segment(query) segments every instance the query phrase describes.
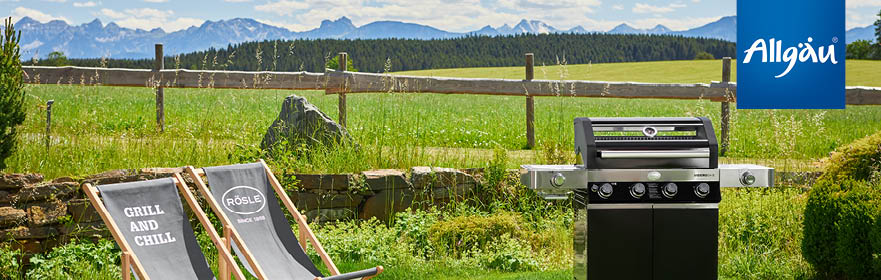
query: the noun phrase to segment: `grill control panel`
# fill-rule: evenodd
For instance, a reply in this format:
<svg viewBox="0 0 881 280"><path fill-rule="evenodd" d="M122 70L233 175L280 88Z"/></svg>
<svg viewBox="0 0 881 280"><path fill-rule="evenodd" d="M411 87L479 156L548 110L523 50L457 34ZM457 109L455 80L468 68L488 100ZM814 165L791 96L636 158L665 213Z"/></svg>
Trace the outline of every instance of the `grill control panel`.
<svg viewBox="0 0 881 280"><path fill-rule="evenodd" d="M589 186L588 199L589 203L717 203L721 201L719 182L590 182Z"/></svg>

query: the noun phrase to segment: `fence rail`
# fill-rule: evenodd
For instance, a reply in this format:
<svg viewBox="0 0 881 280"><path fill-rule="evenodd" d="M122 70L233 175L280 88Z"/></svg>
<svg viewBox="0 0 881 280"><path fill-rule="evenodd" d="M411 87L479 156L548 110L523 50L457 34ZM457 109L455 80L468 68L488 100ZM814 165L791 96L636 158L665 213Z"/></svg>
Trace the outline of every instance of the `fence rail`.
<svg viewBox="0 0 881 280"><path fill-rule="evenodd" d="M507 79L429 77L351 72L346 72L347 53L339 53L340 68L336 70L329 69L324 73L295 72L245 71L192 70L182 69L163 69L163 65L158 64L152 69L126 69L65 66L61 67L23 66L25 83L39 84L94 85L144 87L155 88L157 93L157 125L164 130L164 98L163 88L195 88L321 90L338 96L339 124L346 126L346 93L387 92L502 95L526 97L527 146L534 147L534 97L557 96L619 98L686 99L694 100L701 99L721 102L721 143L722 154L727 150L729 130L729 103L735 100L737 85L730 81L730 58L723 58L721 82L686 84L560 80L533 80L532 53L526 54L525 65L525 80ZM851 105L881 105L881 87L846 87L846 104ZM161 61L162 44L157 44L157 61Z"/></svg>

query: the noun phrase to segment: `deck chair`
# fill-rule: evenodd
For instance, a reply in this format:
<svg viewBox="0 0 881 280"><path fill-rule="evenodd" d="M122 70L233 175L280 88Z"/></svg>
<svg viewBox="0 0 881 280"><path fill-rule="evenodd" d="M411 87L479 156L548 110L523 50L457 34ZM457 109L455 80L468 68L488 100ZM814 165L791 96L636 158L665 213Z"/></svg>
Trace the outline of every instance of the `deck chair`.
<svg viewBox="0 0 881 280"><path fill-rule="evenodd" d="M139 280L160 279L215 279L214 275L198 244L191 225L182 205L178 192L183 193L185 199L218 249L218 269L221 276L216 279L227 280L231 271L238 280L244 280L245 277L225 245L227 239L219 236L178 173L171 178L135 182L103 185L95 187L88 183L83 185L83 190L121 248L121 272L123 279L130 280L132 271Z"/></svg>
<svg viewBox="0 0 881 280"><path fill-rule="evenodd" d="M246 260L245 268L258 278L263 280L288 279L318 280L369 279L384 271L382 266L341 274L327 254L307 224L306 217L298 211L266 164L261 160L256 163L202 168L186 167L186 171L193 179L197 188L206 199L212 209L220 219L224 229L232 229L231 234L233 249L240 259ZM313 246L331 275L323 276L305 252L307 239ZM298 224L299 240L293 232L290 223L278 203L279 198ZM211 186L210 191L202 179L204 174Z"/></svg>

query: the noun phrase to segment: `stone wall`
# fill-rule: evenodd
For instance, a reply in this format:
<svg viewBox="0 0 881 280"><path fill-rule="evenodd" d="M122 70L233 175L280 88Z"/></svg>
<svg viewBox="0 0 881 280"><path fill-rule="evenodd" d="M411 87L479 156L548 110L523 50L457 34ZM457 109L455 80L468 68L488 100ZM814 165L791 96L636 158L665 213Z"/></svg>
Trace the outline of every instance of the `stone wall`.
<svg viewBox="0 0 881 280"><path fill-rule="evenodd" d="M310 221L323 222L350 219L363 219L376 218L387 222L395 213L410 208L426 208L442 205L455 200L463 200L475 190L479 177L460 170L445 168L415 167L406 172L398 170L376 170L353 174L290 174L280 179L299 210L306 215ZM181 169L157 168L159 169L117 170L77 179L66 177L45 181L40 174L0 174L0 246L7 245L30 254L43 252L74 239L109 238L109 233L101 219L81 190L81 185L88 182L96 185L136 181L167 177ZM203 202L203 209L210 211ZM199 223L193 219L194 226Z"/></svg>

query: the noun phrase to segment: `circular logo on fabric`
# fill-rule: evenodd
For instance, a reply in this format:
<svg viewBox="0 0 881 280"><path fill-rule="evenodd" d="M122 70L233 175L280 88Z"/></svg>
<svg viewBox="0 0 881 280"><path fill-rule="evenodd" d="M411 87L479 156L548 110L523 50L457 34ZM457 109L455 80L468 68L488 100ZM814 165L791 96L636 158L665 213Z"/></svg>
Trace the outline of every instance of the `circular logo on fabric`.
<svg viewBox="0 0 881 280"><path fill-rule="evenodd" d="M238 214L243 215L253 214L261 211L266 206L266 198L262 192L256 188L248 186L236 186L224 192L221 203L227 211Z"/></svg>

